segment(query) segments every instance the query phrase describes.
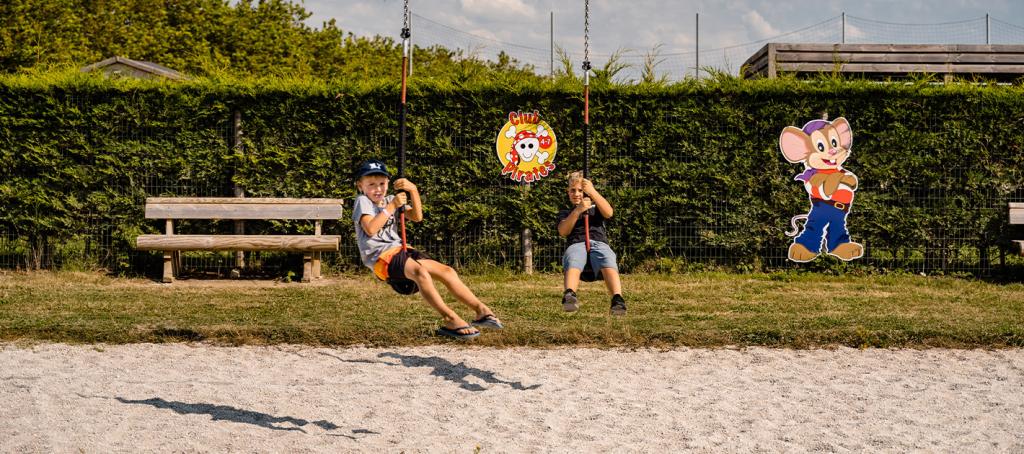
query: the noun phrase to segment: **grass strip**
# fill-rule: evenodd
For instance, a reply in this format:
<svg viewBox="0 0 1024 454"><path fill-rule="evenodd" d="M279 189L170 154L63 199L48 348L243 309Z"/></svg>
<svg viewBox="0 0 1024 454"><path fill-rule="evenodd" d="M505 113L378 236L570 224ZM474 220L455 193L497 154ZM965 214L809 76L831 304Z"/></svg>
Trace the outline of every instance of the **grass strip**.
<svg viewBox="0 0 1024 454"><path fill-rule="evenodd" d="M670 275L633 273L622 278L630 313L623 318L608 315L609 299L601 284L586 284L580 289L581 311L571 314L561 312L561 275L526 275L497 272L463 277L466 282L505 321L505 331L487 331L471 345L502 347L588 346L593 347L677 347L764 346L794 348L831 347L993 348L1024 347L1024 286L955 278L896 275L841 277L811 273L748 274L704 273ZM202 342L231 345L288 343L331 346L364 345L384 347L453 343L432 334L441 319L418 296L402 297L367 275L339 275L311 284L266 281L188 280L166 285L147 280L116 278L97 273L7 273L0 274L0 341L35 341L81 343ZM473 315L442 289L442 295L467 320Z"/></svg>

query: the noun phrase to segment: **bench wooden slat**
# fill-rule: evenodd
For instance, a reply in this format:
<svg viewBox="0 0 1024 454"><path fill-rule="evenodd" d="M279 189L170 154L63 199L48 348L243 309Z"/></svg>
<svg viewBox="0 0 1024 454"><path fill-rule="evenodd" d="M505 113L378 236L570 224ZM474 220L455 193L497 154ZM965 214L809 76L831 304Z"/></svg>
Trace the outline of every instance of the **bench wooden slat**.
<svg viewBox="0 0 1024 454"><path fill-rule="evenodd" d="M1009 203L1009 218L1011 224L1024 224L1024 203Z"/></svg>
<svg viewBox="0 0 1024 454"><path fill-rule="evenodd" d="M145 209L145 218L150 219L213 219L236 220L279 219L336 220L342 218L343 202L339 199L277 199L255 198L148 198Z"/></svg>
<svg viewBox="0 0 1024 454"><path fill-rule="evenodd" d="M203 250L218 251L260 251L264 250L277 251L338 251L341 237L336 235L180 235L139 235L137 239L137 250L167 251Z"/></svg>

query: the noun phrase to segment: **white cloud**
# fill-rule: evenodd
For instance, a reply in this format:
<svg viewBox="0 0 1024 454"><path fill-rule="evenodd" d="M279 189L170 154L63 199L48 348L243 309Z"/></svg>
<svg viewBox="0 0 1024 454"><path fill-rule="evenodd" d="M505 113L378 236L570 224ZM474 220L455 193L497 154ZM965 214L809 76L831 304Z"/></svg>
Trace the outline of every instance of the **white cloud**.
<svg viewBox="0 0 1024 454"><path fill-rule="evenodd" d="M476 36L485 38L497 41L501 41L491 30L482 28L476 28L474 29L465 29L466 32Z"/></svg>
<svg viewBox="0 0 1024 454"><path fill-rule="evenodd" d="M782 33L776 28L771 25L761 14L754 10L749 10L743 14L742 21L751 31L750 35L761 38L754 38L758 39L778 35Z"/></svg>
<svg viewBox="0 0 1024 454"><path fill-rule="evenodd" d="M686 49L693 49L696 43L693 35L685 33L672 33L666 41L666 46L670 51L674 49L677 51L681 50L686 51Z"/></svg>
<svg viewBox="0 0 1024 454"><path fill-rule="evenodd" d="M701 49L714 49L731 46L739 45L750 40L750 36L745 30L739 29L726 29L722 28L702 35Z"/></svg>
<svg viewBox="0 0 1024 454"><path fill-rule="evenodd" d="M460 0L461 8L463 14L476 15L482 18L500 20L517 19L521 18L532 19L537 16L537 11L533 6L526 4L521 0Z"/></svg>
<svg viewBox="0 0 1024 454"><path fill-rule="evenodd" d="M845 35L848 42L854 41L863 42L867 41L867 34L862 30L858 27L851 25L847 24L845 31Z"/></svg>

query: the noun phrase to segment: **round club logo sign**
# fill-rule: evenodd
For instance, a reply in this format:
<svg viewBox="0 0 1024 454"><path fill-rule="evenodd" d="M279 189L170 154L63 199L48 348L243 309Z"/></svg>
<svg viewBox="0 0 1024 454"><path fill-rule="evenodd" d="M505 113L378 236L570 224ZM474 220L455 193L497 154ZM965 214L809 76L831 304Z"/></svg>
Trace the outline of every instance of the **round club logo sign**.
<svg viewBox="0 0 1024 454"><path fill-rule="evenodd" d="M502 127L497 136L496 149L498 157L503 167L502 176L507 175L512 181L528 183L538 181L542 178L548 176L555 168L554 160L557 148L557 140L554 132L548 124L540 119L538 111L530 113L510 112L508 116L508 122Z"/></svg>

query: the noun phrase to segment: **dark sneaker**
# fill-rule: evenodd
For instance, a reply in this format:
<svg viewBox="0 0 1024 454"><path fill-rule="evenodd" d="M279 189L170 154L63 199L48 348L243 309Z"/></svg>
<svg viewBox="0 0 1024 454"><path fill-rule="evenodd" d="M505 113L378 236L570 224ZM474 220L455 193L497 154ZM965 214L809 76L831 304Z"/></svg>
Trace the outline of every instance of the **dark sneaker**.
<svg viewBox="0 0 1024 454"><path fill-rule="evenodd" d="M563 296L562 302L563 310L566 312L576 312L579 308L579 301L576 294L570 290L567 290Z"/></svg>
<svg viewBox="0 0 1024 454"><path fill-rule="evenodd" d="M616 295L612 297L611 302L610 313L613 315L626 315L626 303L621 295Z"/></svg>

